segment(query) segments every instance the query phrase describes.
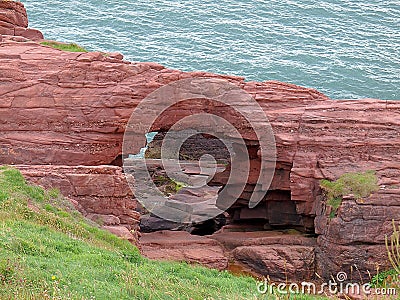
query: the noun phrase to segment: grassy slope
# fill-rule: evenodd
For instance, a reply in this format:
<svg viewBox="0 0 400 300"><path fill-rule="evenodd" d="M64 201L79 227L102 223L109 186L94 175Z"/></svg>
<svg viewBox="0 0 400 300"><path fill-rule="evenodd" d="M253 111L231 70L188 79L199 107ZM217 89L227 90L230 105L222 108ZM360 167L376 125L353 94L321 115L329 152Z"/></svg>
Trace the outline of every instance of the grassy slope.
<svg viewBox="0 0 400 300"><path fill-rule="evenodd" d="M148 260L142 257L134 246L100 229L86 220L55 190L46 191L38 187L26 184L19 171L5 167L0 167L0 299L267 299L271 297L257 295L256 281L248 277L235 277L229 273L190 266L184 263L158 262ZM310 299L303 296L297 296L293 299Z"/></svg>

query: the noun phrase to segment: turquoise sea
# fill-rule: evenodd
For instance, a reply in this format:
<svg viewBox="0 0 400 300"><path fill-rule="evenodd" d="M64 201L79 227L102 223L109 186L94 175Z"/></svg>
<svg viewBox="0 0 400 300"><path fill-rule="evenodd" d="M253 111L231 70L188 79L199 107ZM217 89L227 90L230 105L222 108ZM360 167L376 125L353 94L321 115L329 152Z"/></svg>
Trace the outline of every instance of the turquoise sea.
<svg viewBox="0 0 400 300"><path fill-rule="evenodd" d="M41 30L48 39L78 43L91 50L122 52L128 61L153 61L169 67L187 71L197 70L245 76L247 80L278 80L315 88L335 99L377 98L384 99L400 99L400 0L379 0L323 0L319 1L303 0L239 0L235 1L219 0L138 0L100 1L96 0L76 1L70 0L56 1L22 0L28 11L30 26Z"/></svg>

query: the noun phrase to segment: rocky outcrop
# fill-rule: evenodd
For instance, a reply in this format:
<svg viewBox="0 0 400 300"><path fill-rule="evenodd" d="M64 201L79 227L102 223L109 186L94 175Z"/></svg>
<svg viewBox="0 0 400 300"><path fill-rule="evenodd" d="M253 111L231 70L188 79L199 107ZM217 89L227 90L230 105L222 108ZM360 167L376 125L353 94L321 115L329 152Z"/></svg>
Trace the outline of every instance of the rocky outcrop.
<svg viewBox="0 0 400 300"><path fill-rule="evenodd" d="M19 36L24 37L31 40L42 40L43 36L41 32L35 29L28 28L28 19L27 14L25 8L21 2L10 1L6 1L2 0L4 1L0 1L0 35Z"/></svg>
<svg viewBox="0 0 400 300"><path fill-rule="evenodd" d="M220 162L224 162L229 160L229 152L225 145L218 138L204 135L198 134L187 139L182 146L180 150L180 160L191 160L198 161L202 155L207 154L213 156L216 160ZM161 146L162 142L165 137L166 133L164 132L160 132L155 136L153 140L149 145L146 151L146 158L161 158Z"/></svg>
<svg viewBox="0 0 400 300"><path fill-rule="evenodd" d="M93 219L99 219L116 233L121 224L128 230L136 216L130 215L135 207L125 207L128 195L113 195L117 201L111 204L111 195L97 183L97 179L83 171L99 165L120 164L124 130L133 110L147 95L163 85L185 78L204 77L228 80L254 97L268 117L274 132L277 150L277 162L273 181L263 202L253 210L247 207L252 192L264 188L256 184L261 167L257 140L246 122L232 108L202 100L186 101L164 112L153 126L154 131L165 132L178 120L184 116L206 111L222 117L238 128L246 140L251 161L251 169L244 192L229 211L232 221L249 222L256 219L271 227L278 226L294 227L319 236L315 246L296 245L297 249L287 253L276 245L270 250L260 245L253 249L241 248L236 251L237 260L246 261L245 257L256 256L258 261L251 260L251 266L264 266L279 253L283 254L277 263L291 256L298 257L310 247L315 247L315 270L328 277L339 270L349 272L355 264L363 275L375 270L375 264L387 266L383 237L391 232L390 221L400 222L400 191L398 187L400 175L400 102L368 99L353 101L344 100L334 101L315 90L272 81L262 82L246 82L244 78L199 72L184 72L167 69L155 63L132 63L123 61L121 55L105 55L99 52L83 53L69 53L11 37L18 28L26 28L27 24L21 4L4 1L0 3L0 28L13 25L13 33L3 37L0 46L0 164L55 165L60 167L36 167L42 173L41 178L61 178L57 185L69 195L68 188L74 187L76 194L71 193ZM334 219L328 219L328 212L319 184L320 179L336 179L345 172L376 170L381 190L363 201L346 198ZM119 186L120 169L112 169L111 176L100 176L103 187ZM230 166L215 177L212 183L225 185ZM30 167L20 167L33 181L34 175L28 172ZM294 260L292 268L300 267L299 260ZM66 180L67 173L80 175ZM119 235L128 234L123 228ZM263 124L264 120L253 120Z"/></svg>
<svg viewBox="0 0 400 300"><path fill-rule="evenodd" d="M288 280L309 280L315 278L316 250L316 238L308 237L294 230L284 231L268 231L240 232L230 231L228 226L209 237L220 242L225 248L231 261L244 267L260 277L265 277L269 276L271 279L283 281Z"/></svg>
<svg viewBox="0 0 400 300"><path fill-rule="evenodd" d="M316 220L316 233L319 234L318 240L319 250L318 248L317 259L318 263L317 268L319 274L326 276L340 272L346 272L350 274L355 270L360 271L366 277L366 269L374 273L378 269L386 269L391 267L387 257L388 256L385 244L385 237L391 233L393 229L393 220L396 224L400 224L400 202L398 196L399 191L396 183L395 185L383 185L380 191L369 198L363 199L355 199L351 196L344 198L335 218L328 218L326 208L320 207L318 209Z"/></svg>
<svg viewBox="0 0 400 300"><path fill-rule="evenodd" d="M0 152L0 159L3 163L14 164L36 164L89 165L110 164L121 154L122 142L125 126L133 110L142 99L157 88L178 79L194 77L208 77L225 79L247 89L263 103L271 99L272 103L277 103L275 99L284 99L296 107L315 103L328 98L313 90L276 82L254 83L245 83L243 78L212 74L202 72L188 73L168 69L153 63L130 63L97 52L85 53L70 53L32 43L20 43L4 39L0 49L0 79L3 83L0 93L2 100L0 105L2 137ZM158 127L167 128L179 116L175 115L159 121ZM266 93L268 98L261 99L261 93L255 87ZM295 119L290 123L294 127L299 126ZM193 107L181 108L187 111ZM203 109L204 104L197 109ZM229 113L224 116L229 119Z"/></svg>
<svg viewBox="0 0 400 300"><path fill-rule="evenodd" d="M142 251L148 258L160 260L165 260L186 261L191 263L200 264L212 268L223 270L228 268L228 258L224 255L223 248L215 240L205 237L191 235L187 232L183 231L159 231L154 233L143 233L141 240Z"/></svg>
<svg viewBox="0 0 400 300"><path fill-rule="evenodd" d="M137 243L139 236L139 230L140 214L136 211L137 207L137 203L133 196L132 192L127 183L120 167L112 166L72 166L36 165L15 165L28 181L46 188L56 188L60 190L62 194L68 198L83 215L97 223L105 229L134 243Z"/></svg>
<svg viewBox="0 0 400 300"><path fill-rule="evenodd" d="M183 260L193 263L200 263L211 268L222 269L231 269L231 267L240 267L242 272L260 278L268 276L274 280L310 280L315 277L316 252L316 239L304 236L298 232L270 231L262 231L246 232L230 231L229 226L209 236L194 236L182 231L160 231L152 233L144 233L141 239L142 251L145 256L153 259L174 260L178 261Z"/></svg>

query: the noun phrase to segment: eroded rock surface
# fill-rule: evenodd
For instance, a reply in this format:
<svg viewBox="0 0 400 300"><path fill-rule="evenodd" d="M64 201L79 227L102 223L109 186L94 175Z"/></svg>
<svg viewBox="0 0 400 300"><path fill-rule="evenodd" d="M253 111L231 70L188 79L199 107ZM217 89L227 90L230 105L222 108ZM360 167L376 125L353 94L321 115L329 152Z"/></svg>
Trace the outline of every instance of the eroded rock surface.
<svg viewBox="0 0 400 300"><path fill-rule="evenodd" d="M300 278L303 280L309 280L315 278L316 250L316 239L292 230L286 231L262 231L246 232L230 231L228 226L209 237L216 240L223 245L229 255L230 260L252 271L252 273L261 277L268 277L274 280L296 280Z"/></svg>
<svg viewBox="0 0 400 300"><path fill-rule="evenodd" d="M159 260L165 260L186 261L203 265L212 268L223 270L228 267L228 259L224 254L222 247L215 240L205 237L191 235L187 232L183 231L159 231L152 233L143 233L140 241L142 247L142 251L146 257Z"/></svg>
<svg viewBox="0 0 400 300"><path fill-rule="evenodd" d="M315 275L316 251L315 252L316 239L305 236L299 233L287 233L280 231L233 232L222 230L212 235L206 236L194 236L182 231L162 231L150 233L144 233L141 239L142 251L145 256L154 259L173 260L178 261L183 260L204 265L215 269L230 269L230 266L240 266L243 271L256 277L268 276L274 280L296 280L300 278L307 280L313 279Z"/></svg>
<svg viewBox="0 0 400 300"><path fill-rule="evenodd" d="M0 1L0 35L21 36L31 40L42 40L43 36L41 32L35 29L28 28L28 19L27 14L25 8L21 2L11 1Z"/></svg>
<svg viewBox="0 0 400 300"><path fill-rule="evenodd" d="M63 166L41 165L15 165L28 181L46 188L56 188L60 190L62 194L72 201L75 206L83 215L92 220L111 232L136 244L139 237L139 230L140 214L136 211L137 203L133 196L132 192L127 183L120 167L112 166Z"/></svg>
<svg viewBox="0 0 400 300"><path fill-rule="evenodd" d="M315 247L315 266L327 278L340 270L348 272L356 265L365 278L376 269L375 264L388 267L383 237L391 232L390 221L400 222L400 192L399 188L400 168L400 102L368 99L334 101L315 90L278 82L246 82L244 78L199 72L184 72L168 69L154 63L131 63L122 60L122 56L117 54L105 55L99 52L83 53L69 53L43 46L22 37L27 31L27 19L22 4L3 0L0 4L0 123L0 164L57 165L36 167L37 177L34 168L19 166L26 176L46 186L46 180L80 203L92 219L99 219L117 233L116 226L133 224L139 218L128 204L132 196L127 192L119 195L107 193L120 191L119 187L122 183L120 169L115 169L110 173L90 174L83 171L102 164L119 164L125 127L134 108L150 93L162 86L180 79L202 77L227 80L251 94L263 109L273 128L277 150L277 161L274 178L270 187L256 185L260 169L259 145L249 125L230 107L213 104L209 101L184 102L166 111L153 126L154 131L165 132L178 120L185 116L204 111L219 115L239 128L248 145L251 162L251 169L244 192L229 211L233 220L242 221L260 219L272 226L296 226L317 234L318 240L315 246L296 246L297 250L282 253L276 264L281 264L282 258L295 257L303 253L303 247ZM381 190L361 201L346 198L334 219L330 219L318 181L324 178L334 180L346 172L376 170ZM258 257L253 266L267 264L270 256L280 252L279 245L268 251L262 244L254 248L241 248L237 255L242 261L245 255ZM255 209L251 210L247 207L251 192L268 188L267 198ZM213 184L226 184L229 168L214 178ZM266 124L266 119L252 120L258 124ZM195 257L192 261L202 261L194 254L181 257ZM291 265L297 268L298 260Z"/></svg>

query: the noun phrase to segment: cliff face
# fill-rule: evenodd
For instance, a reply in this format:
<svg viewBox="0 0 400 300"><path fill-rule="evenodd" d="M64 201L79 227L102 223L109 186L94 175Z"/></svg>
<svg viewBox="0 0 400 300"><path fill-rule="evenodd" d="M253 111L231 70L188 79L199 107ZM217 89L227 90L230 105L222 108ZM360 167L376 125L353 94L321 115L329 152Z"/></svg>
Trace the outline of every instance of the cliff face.
<svg viewBox="0 0 400 300"><path fill-rule="evenodd" d="M252 191L259 188L256 183L260 168L260 159L254 150L251 156L251 170L245 191L229 211L233 220L265 219L273 224L302 226L318 235L315 257L312 262L319 274L329 276L339 271L348 271L355 265L364 273L375 270L377 263L387 266L383 236L390 234L392 219L400 222L400 102L376 100L334 101L317 91L279 82L245 82L243 78L198 72L184 72L167 69L155 63L132 63L123 61L120 55L97 53L69 53L43 46L31 41L15 39L15 35L27 36L27 18L22 4L2 1L0 6L0 83L0 164L16 164L32 180L46 186L56 186L80 204L85 214L94 219L101 218L106 226L119 226L120 235L133 239L123 228L136 231L139 216L135 213L136 204L126 186L119 185L123 177L119 167L95 167L101 165L118 164L122 149L123 134L130 115L141 100L157 88L180 79L198 77L218 78L227 80L251 94L267 115L274 131L277 150L277 163L274 178L266 198L256 209L250 210L247 206ZM320 179L336 179L346 172L376 170L381 189L362 201L346 198L334 219L328 219L327 209L319 184ZM154 126L155 131L165 132L183 116L204 111L215 113L243 130L251 152L258 142L231 110L201 102L181 104L178 109L166 111ZM253 260L250 265L261 273L269 273L264 269L265 253L258 243L256 250L260 253L259 265ZM237 251L240 262L251 261L252 251ZM213 179L217 183L226 184L228 170ZM100 188L98 184L116 189L114 194Z"/></svg>
<svg viewBox="0 0 400 300"><path fill-rule="evenodd" d="M24 37L33 40L42 40L43 36L41 32L37 30L33 29L28 29L28 20L25 8L22 3L18 2L10 1L0 1L0 35L6 35Z"/></svg>
<svg viewBox="0 0 400 300"><path fill-rule="evenodd" d="M105 229L130 241L138 246L139 233L138 226L140 218L140 214L136 211L137 207L137 202L133 200L133 195L122 173L121 168L114 166L73 166L51 165L15 165L29 182L48 188L57 188L61 190L64 196L68 198L83 215L99 224Z"/></svg>

